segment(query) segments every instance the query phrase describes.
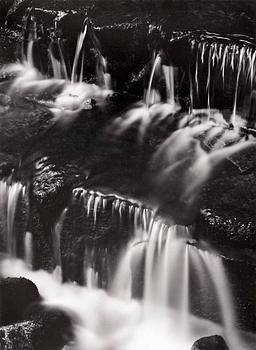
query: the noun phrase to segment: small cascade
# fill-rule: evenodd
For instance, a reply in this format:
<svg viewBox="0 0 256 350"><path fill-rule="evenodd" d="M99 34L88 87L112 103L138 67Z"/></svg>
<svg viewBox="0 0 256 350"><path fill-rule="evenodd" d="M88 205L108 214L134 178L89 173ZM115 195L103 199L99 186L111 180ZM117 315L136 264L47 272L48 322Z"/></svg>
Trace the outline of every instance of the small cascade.
<svg viewBox="0 0 256 350"><path fill-rule="evenodd" d="M234 43L230 39L214 35L201 35L200 39L192 37L190 40L190 44L195 56L192 80L192 100L196 100L202 107L206 107L210 110L211 107L216 105L215 101L221 94L230 93L232 88L233 100L231 123L237 122L235 117L237 113L238 104L240 100L247 95L249 95L254 88L256 83L254 74L255 70L255 64L256 52L255 48L251 43L244 40ZM206 98L203 96L206 90Z"/></svg>
<svg viewBox="0 0 256 350"><path fill-rule="evenodd" d="M144 306L147 317L155 313L156 307L160 307L164 310L170 307L176 320L179 324L179 331L185 335L193 334L193 329L191 326L190 316L194 313L193 306L193 294L196 293L196 298L200 305L200 311L208 307L210 300L214 300L214 308L218 310L220 317L219 321L223 324L225 335L229 342L231 349L237 349L242 346L235 330L235 323L234 306L232 302L232 296L221 258L209 252L203 251L195 247L191 238L189 228L182 226L168 226L159 219L153 222L148 233L148 241L144 245L144 249L136 250L134 254L140 254L141 258L135 257L131 254L134 260L145 264L144 295ZM211 286L213 287L206 292L210 295L201 294L201 286ZM135 270L139 269L138 265Z"/></svg>
<svg viewBox="0 0 256 350"><path fill-rule="evenodd" d="M60 248L61 236L62 228L65 217L66 216L67 208L65 208L60 215L53 229L52 236L53 250L54 254L55 266L55 270L56 278L60 280L61 282L62 278L62 272L61 253L61 246Z"/></svg>
<svg viewBox="0 0 256 350"><path fill-rule="evenodd" d="M133 237L138 232L143 231L147 231L149 227L154 219L154 214L152 210L147 208L138 201L131 199L125 198L115 194L105 194L98 191L86 190L82 188L77 188L73 190L73 205L82 209L85 217L84 228L87 234L87 230L91 230L96 233L92 236L91 232L88 232L89 237L88 241L85 233L85 248L83 262L83 272L84 270L83 283L86 285L91 285L95 286L96 282L98 287L109 288L115 272L118 267L118 259L121 251L125 249L129 237ZM105 243L105 231L104 224L108 233L110 224L112 230L108 234L116 236L115 242ZM119 234L123 236L123 240L120 241ZM117 286L121 283L117 281ZM81 214L81 209L78 210Z"/></svg>
<svg viewBox="0 0 256 350"><path fill-rule="evenodd" d="M156 103L160 102L161 98L160 99L159 92L154 88L152 88L153 82L153 80L155 76L157 71L160 69L161 65L161 57L158 53L155 58L150 76L147 90L145 96L145 102L148 107L153 104Z"/></svg>
<svg viewBox="0 0 256 350"><path fill-rule="evenodd" d="M203 263L205 266L207 275L212 279L217 297L219 306L222 311L222 321L224 326L227 333L227 337L230 341L233 347L237 346L238 339L235 330L235 322L234 307L231 293L229 289L228 279L227 279L222 261L220 257L217 257L206 251L202 251L200 250L196 253L199 253Z"/></svg>
<svg viewBox="0 0 256 350"><path fill-rule="evenodd" d="M85 271L85 285L90 289L97 288L99 286L98 281L98 272L97 272L91 267L87 267Z"/></svg>
<svg viewBox="0 0 256 350"><path fill-rule="evenodd" d="M128 129L135 124L139 124L138 131L138 142L142 144L150 126L154 125L154 126L173 115L180 110L180 106L176 99L175 92L175 71L174 67L162 64L161 54L157 54L154 59L147 88L144 92L144 97L140 104L133 106L119 118L117 118L111 128L111 133L119 135L123 133ZM157 85L162 78L164 79L166 91L165 99L161 94L161 88Z"/></svg>
<svg viewBox="0 0 256 350"><path fill-rule="evenodd" d="M174 68L171 66L169 66L163 65L163 71L165 79L166 85L166 97L167 103L168 103L174 106L175 104L175 96L174 77Z"/></svg>
<svg viewBox="0 0 256 350"><path fill-rule="evenodd" d="M61 40L60 39L53 36L51 40L51 42L48 49L48 52L50 59L53 71L53 78L58 79L63 79L68 80L68 71L64 57L64 55L61 44Z"/></svg>
<svg viewBox="0 0 256 350"><path fill-rule="evenodd" d="M55 120L72 120L77 116L79 111L92 109L95 104L99 105L105 101L107 97L113 93L111 89L111 78L107 70L107 61L102 55L98 46L94 48L97 53L98 61L95 60L97 75L94 79L99 80L100 85L84 82L85 41L88 34L88 24L87 18L84 22L82 30L78 38L72 67L70 74L67 66L65 56L62 48L63 44L57 33L52 33L50 38L45 43L51 65L50 69L48 66L41 70L45 63L37 62L36 57L39 53L39 57L44 51L46 47L40 47L40 42L37 36L38 28L36 22L32 21L31 16L28 16L25 31L32 30L32 34L26 36L26 44L24 47L23 62L9 65L4 70L16 75L9 92L11 94L18 93L36 101L48 107L54 115ZM97 45L97 41L91 28L90 36L94 36L93 43ZM51 98L45 100L45 94ZM49 78L50 73L53 77ZM32 27L31 21L34 23Z"/></svg>
<svg viewBox="0 0 256 350"><path fill-rule="evenodd" d="M79 81L78 74L79 71L82 72L83 66L83 61L82 57L83 57L82 53L83 53L84 42L86 37L87 29L87 21L85 21L83 27L83 28L78 38L77 43L75 54L72 71L71 78L71 82L74 83L78 81ZM81 60L80 71L79 68L79 61Z"/></svg>
<svg viewBox="0 0 256 350"><path fill-rule="evenodd" d="M111 76L108 72L107 58L103 57L100 51L98 51L98 62L96 66L96 74L98 85L105 89L111 90L112 86L111 80Z"/></svg>
<svg viewBox="0 0 256 350"><path fill-rule="evenodd" d="M17 239L14 226L17 206L25 195L26 191L26 187L20 183L15 182L10 184L5 181L0 181L0 225L1 233L3 240L4 250L11 256L16 256L17 252Z"/></svg>
<svg viewBox="0 0 256 350"><path fill-rule="evenodd" d="M31 232L26 232L24 238L24 260L28 268L32 269L33 265L33 236Z"/></svg>
<svg viewBox="0 0 256 350"><path fill-rule="evenodd" d="M168 306L170 303L176 306L180 310L188 312L188 301L186 297L188 294L187 278L188 278L187 254L186 241L189 237L188 231L185 227L167 226L160 220L158 220L153 223L149 232L149 240L146 248L145 263L145 275L144 296L146 305L161 305L164 307Z"/></svg>
<svg viewBox="0 0 256 350"><path fill-rule="evenodd" d="M113 194L105 194L97 191L87 190L81 188L77 188L73 190L73 196L74 200L81 199L83 203L87 217L92 216L95 224L97 223L97 219L99 212L103 212L107 210L111 210L112 216L118 217L121 222L128 219L129 223L132 228L134 232L139 229L147 230L154 216L153 210L145 207L141 202L126 198Z"/></svg>
<svg viewBox="0 0 256 350"><path fill-rule="evenodd" d="M121 256L116 272L109 289L110 294L115 297L128 300L132 298L132 287L131 264L133 257L134 259L133 247L138 241L138 236L130 241L128 245Z"/></svg>
<svg viewBox="0 0 256 350"><path fill-rule="evenodd" d="M239 87L240 77L241 75L244 62L244 58L245 50L243 46L241 50L240 49L239 61L237 71L237 76L235 88L234 102L233 111L231 118L231 121L233 125L236 125L236 121L237 105L238 91Z"/></svg>
<svg viewBox="0 0 256 350"><path fill-rule="evenodd" d="M33 54L34 41L32 40L30 40L28 44L27 57L27 62L29 66L34 67L34 63Z"/></svg>

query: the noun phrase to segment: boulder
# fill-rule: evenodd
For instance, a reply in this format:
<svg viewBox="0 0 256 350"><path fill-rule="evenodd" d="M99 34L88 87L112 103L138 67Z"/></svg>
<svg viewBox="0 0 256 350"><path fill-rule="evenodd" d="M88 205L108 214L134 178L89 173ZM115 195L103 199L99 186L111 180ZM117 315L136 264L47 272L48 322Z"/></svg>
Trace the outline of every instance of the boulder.
<svg viewBox="0 0 256 350"><path fill-rule="evenodd" d="M2 327L0 327L0 348L7 350L32 350L36 349L33 346L31 336L33 333L40 325L32 321L25 321L21 322Z"/></svg>
<svg viewBox="0 0 256 350"><path fill-rule="evenodd" d="M33 312L30 310L26 317L29 320L2 327L0 327L0 348L7 350L49 350L51 349L58 350L62 349L69 341L73 339L73 333L70 319L64 312L57 310L47 310L44 306L35 305Z"/></svg>
<svg viewBox="0 0 256 350"><path fill-rule="evenodd" d="M34 144L49 126L51 123L52 115L49 110L37 104L24 99L19 99L14 101L7 110L0 112L0 135L1 141L0 152L7 153L17 157L19 159L29 150L33 149Z"/></svg>
<svg viewBox="0 0 256 350"><path fill-rule="evenodd" d="M35 327L31 335L31 342L36 350L37 349L47 350L48 349L62 349L64 345L65 345L72 340L74 336L73 332L73 328L71 319L66 312L55 308L48 307L42 304L35 304L28 310L26 314L26 318L39 325L39 327Z"/></svg>
<svg viewBox="0 0 256 350"><path fill-rule="evenodd" d="M23 278L5 278L0 280L0 298L1 316L0 325L7 325L19 321L24 320L24 314L27 308L33 303L38 302L39 298L40 298L38 290L34 283L27 279Z"/></svg>
<svg viewBox="0 0 256 350"><path fill-rule="evenodd" d="M205 337L201 338L194 343L191 349L192 350L229 350L227 345L225 341L221 336L217 335L212 335L214 336Z"/></svg>

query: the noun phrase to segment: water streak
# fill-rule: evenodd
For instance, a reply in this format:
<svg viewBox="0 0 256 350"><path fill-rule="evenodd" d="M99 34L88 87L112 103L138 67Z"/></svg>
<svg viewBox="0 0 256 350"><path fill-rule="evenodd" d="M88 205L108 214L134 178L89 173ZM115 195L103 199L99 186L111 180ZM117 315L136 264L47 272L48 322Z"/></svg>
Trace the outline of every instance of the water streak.
<svg viewBox="0 0 256 350"><path fill-rule="evenodd" d="M81 55L84 43L86 37L87 29L87 22L85 22L83 28L83 29L79 35L77 42L76 50L74 59L71 77L71 82L73 83L77 82L77 76L79 60L81 59ZM80 70L82 69L82 65L80 68L81 68ZM83 63L83 60L82 61Z"/></svg>
<svg viewBox="0 0 256 350"><path fill-rule="evenodd" d="M16 242L17 240L14 227L17 206L19 202L25 195L26 187L19 183L15 182L10 184L4 181L0 181L0 224L5 246L6 252L12 256L16 256L17 250Z"/></svg>
<svg viewBox="0 0 256 350"><path fill-rule="evenodd" d="M153 80L156 73L157 69L159 69L161 64L161 56L158 54L155 59L153 65L149 80L148 87L146 93L145 102L148 107L152 104L158 102L159 102L159 96L158 92L154 89L152 89Z"/></svg>

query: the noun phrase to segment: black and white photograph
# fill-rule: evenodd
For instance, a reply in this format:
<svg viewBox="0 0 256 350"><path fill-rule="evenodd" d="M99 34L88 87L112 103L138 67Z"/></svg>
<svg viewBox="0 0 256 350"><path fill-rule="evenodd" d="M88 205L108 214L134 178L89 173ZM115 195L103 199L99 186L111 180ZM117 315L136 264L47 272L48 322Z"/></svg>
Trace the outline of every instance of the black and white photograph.
<svg viewBox="0 0 256 350"><path fill-rule="evenodd" d="M0 0L0 350L256 350L256 0Z"/></svg>

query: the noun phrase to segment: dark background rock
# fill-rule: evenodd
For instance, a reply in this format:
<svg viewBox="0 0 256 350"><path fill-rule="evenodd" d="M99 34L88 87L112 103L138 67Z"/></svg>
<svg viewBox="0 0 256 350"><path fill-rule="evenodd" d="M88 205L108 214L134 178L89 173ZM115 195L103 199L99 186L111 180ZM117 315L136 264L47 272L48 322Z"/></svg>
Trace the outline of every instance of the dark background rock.
<svg viewBox="0 0 256 350"><path fill-rule="evenodd" d="M252 0L234 2L228 0L224 1L163 1L159 2L151 1L134 1L130 2L121 0L111 4L111 10L107 1L102 0L85 2L69 0L65 1L49 1L25 0L23 1L15 1L14 5L10 7L7 18L8 27L20 30L22 22L22 18L29 6L34 8L31 13L39 24L43 24L47 29L54 28L54 19L59 16L59 11L64 11L58 25L63 37L69 40L68 48L69 56L68 61L72 62L76 38L82 26L84 20L88 15L101 44L102 52L109 62L109 70L112 75L115 89L127 89L133 80L145 67L151 54L151 49L157 48L164 49L170 52L169 56L172 61L173 57L170 41L174 31L211 31L226 35L231 33L248 35L255 38L255 19L256 9ZM187 56L184 52L184 44L179 55L179 65ZM72 33L68 29L72 27ZM133 84L133 93L135 88Z"/></svg>
<svg viewBox="0 0 256 350"><path fill-rule="evenodd" d="M52 114L47 109L33 103L21 99L21 100L13 102L7 110L0 112L0 136L1 140L0 151L2 154L6 154L6 161L10 158L10 162L6 163L5 168L13 168L14 164L16 170L23 157L33 148L34 144L49 126L51 123Z"/></svg>
<svg viewBox="0 0 256 350"><path fill-rule="evenodd" d="M21 20L24 13L28 6L33 6L37 8L44 8L48 10L63 11L73 10L78 11L88 11L90 17L95 18L101 23L112 24L123 22L128 19L128 21L137 16L146 17L151 17L160 23L164 19L166 24L170 27L176 30L197 29L205 29L216 32L225 33L241 33L254 36L254 28L255 22L254 18L255 12L255 5L252 0L232 2L228 0L222 1L199 1L195 2L191 0L181 2L179 1L171 1L167 0L158 2L152 1L127 1L123 0L117 1L110 6L108 1L101 0L84 2L80 0L76 1L72 0L60 1L62 0L49 1L47 0L43 2L39 0L25 0L21 1L15 1L13 6L9 9L8 20L12 19L12 23L17 24ZM167 21L166 17L168 14L171 16Z"/></svg>

